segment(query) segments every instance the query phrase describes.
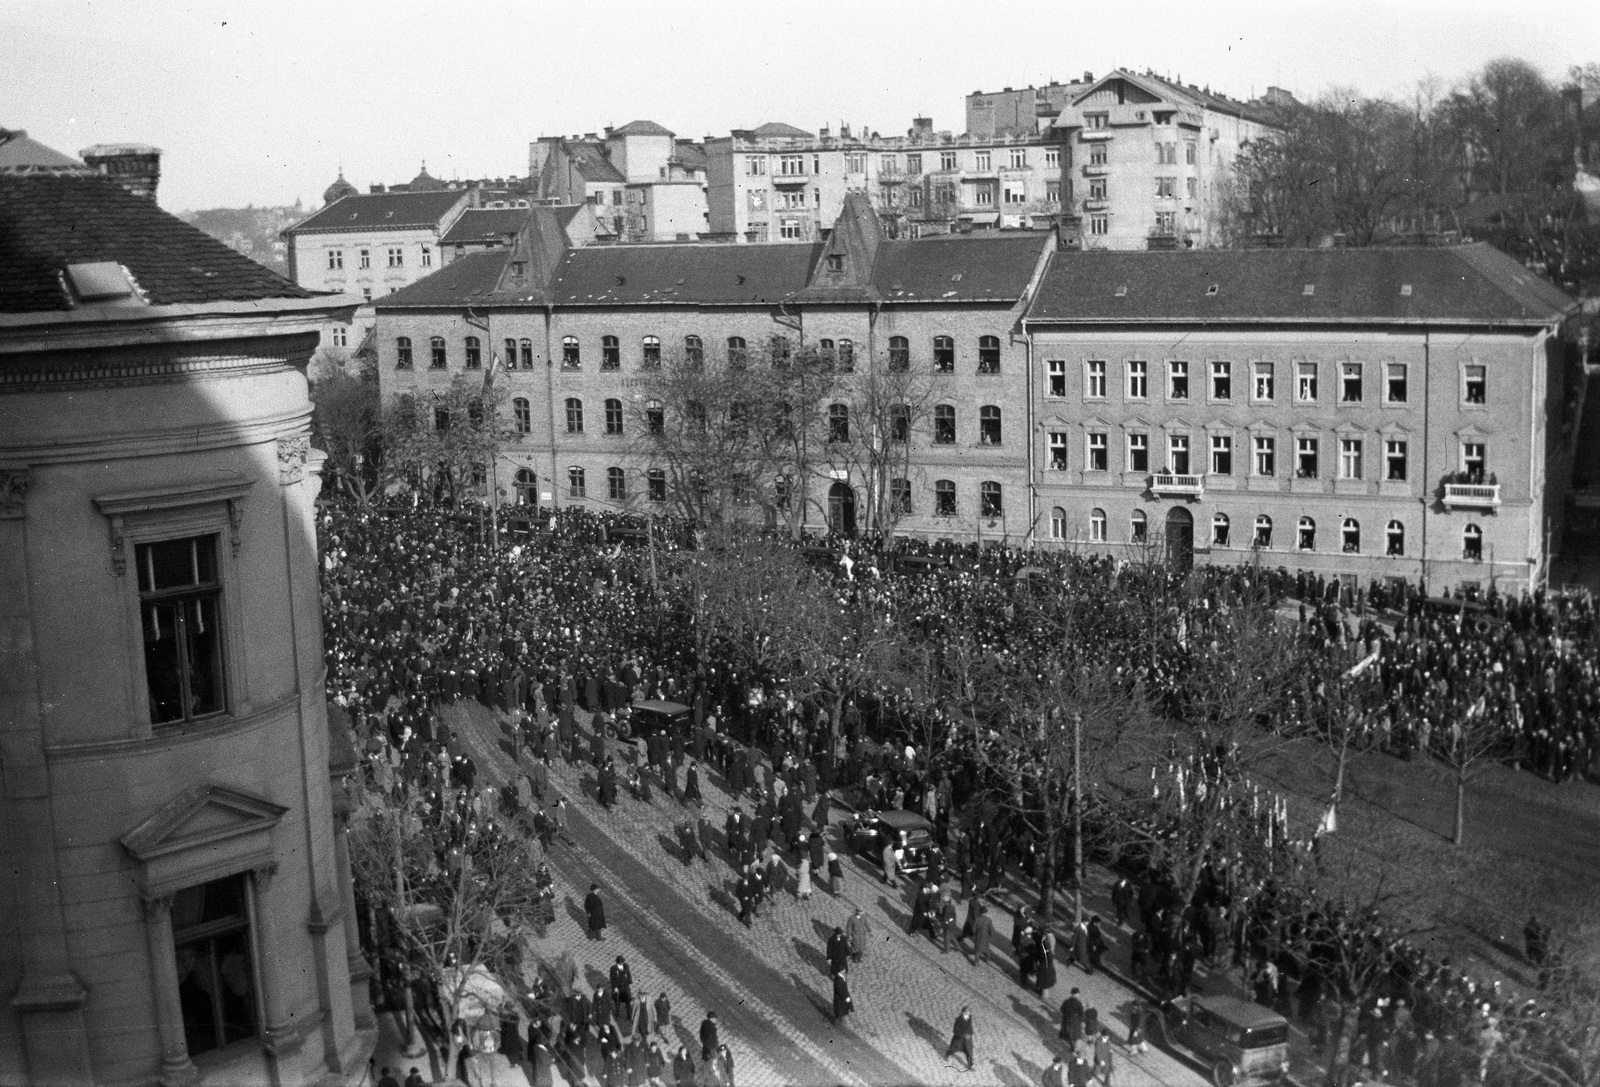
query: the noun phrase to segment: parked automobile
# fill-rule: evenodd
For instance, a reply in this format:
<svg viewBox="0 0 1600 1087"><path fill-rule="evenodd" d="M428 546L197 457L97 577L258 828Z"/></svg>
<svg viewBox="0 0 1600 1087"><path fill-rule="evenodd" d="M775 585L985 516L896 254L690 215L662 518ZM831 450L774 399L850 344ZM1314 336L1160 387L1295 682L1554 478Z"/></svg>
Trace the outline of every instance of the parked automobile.
<svg viewBox="0 0 1600 1087"><path fill-rule="evenodd" d="M1199 1058L1209 1069L1215 1087L1239 1087L1286 1082L1289 1069L1288 1022L1283 1016L1243 998L1212 994L1169 1002L1163 1006L1163 1016L1155 1021L1156 1040L1170 1050Z"/></svg>
<svg viewBox="0 0 1600 1087"><path fill-rule="evenodd" d="M882 851L886 841L895 843L896 865L901 872L917 873L926 871L928 864L928 851L934 846L933 827L927 819L913 812L902 810L876 812L868 810L857 814L850 836L851 845L857 853L881 865Z"/></svg>
<svg viewBox="0 0 1600 1087"><path fill-rule="evenodd" d="M648 737L657 732L664 732L670 737L675 734L687 735L692 723L692 708L680 703L661 700L646 700L632 704L625 726L620 719L617 727L621 739L629 739L633 736ZM624 728L628 729L626 735L620 735Z"/></svg>

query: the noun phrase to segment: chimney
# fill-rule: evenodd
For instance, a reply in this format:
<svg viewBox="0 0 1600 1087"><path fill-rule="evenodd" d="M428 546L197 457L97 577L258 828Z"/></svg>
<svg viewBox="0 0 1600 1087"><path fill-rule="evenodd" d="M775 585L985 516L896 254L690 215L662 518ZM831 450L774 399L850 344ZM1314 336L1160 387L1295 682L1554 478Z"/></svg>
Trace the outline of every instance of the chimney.
<svg viewBox="0 0 1600 1087"><path fill-rule="evenodd" d="M933 134L933 120L929 117L915 117L913 121L912 134L913 138L919 141L931 139Z"/></svg>
<svg viewBox="0 0 1600 1087"><path fill-rule="evenodd" d="M1083 83L1092 83L1094 79L1092 71L1086 71L1083 74Z"/></svg>
<svg viewBox="0 0 1600 1087"><path fill-rule="evenodd" d="M155 201L160 174L160 149L142 144L99 144L82 150L79 155L91 169L111 177L132 194Z"/></svg>

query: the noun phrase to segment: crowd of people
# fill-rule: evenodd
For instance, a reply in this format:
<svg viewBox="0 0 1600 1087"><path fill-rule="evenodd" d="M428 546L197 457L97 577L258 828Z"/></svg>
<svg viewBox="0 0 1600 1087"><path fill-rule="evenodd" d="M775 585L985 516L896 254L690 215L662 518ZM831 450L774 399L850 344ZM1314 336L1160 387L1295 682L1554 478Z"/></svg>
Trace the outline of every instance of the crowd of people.
<svg viewBox="0 0 1600 1087"><path fill-rule="evenodd" d="M602 805L616 804L621 782L640 800L654 787L682 800L700 800L701 772L716 772L740 801L721 829L740 919L747 923L785 885L791 855L800 898L819 883L837 894L847 834L830 821L830 796L850 789L859 809L922 811L939 835L920 884L911 926L987 962L993 929L986 898L1008 863L1036 864L1039 842L981 805L983 769L963 749L948 707L923 702L907 690L864 682L834 706L794 699L781 676L749 674L713 640L696 640L660 598L655 554L612 539L617 519L569 509L498 549L473 525L430 510L361 511L331 506L320 516L329 689L358 722L374 788L420 801L423 815L448 832L440 872L477 837L525 826L546 848L565 836L566 806L548 788L548 768L557 759L593 761ZM1244 583L1276 604L1300 600L1299 650L1334 683L1370 645L1377 666L1360 674L1374 693L1366 727L1373 743L1402 756L1429 752L1466 721L1495 721L1497 752L1559 779L1591 767L1599 696L1589 659L1600 642L1600 613L1588 597L1490 597L1449 610L1412 589L1373 584L1360 590L1281 570L1197 570L1186 593L1171 593L1175 575L1095 556L899 541L831 543L840 607L870 612L930 643L959 634L1003 653L1026 654L1049 632L1018 621L1017 589L1035 577L1073 583L1112 623L1144 581L1163 578L1165 640L1136 670L1158 697L1181 686L1189 643L1202 639L1220 596ZM1229 947L1263 1000L1323 1030L1349 993L1338 979L1354 942L1387 945L1380 920L1270 893L1230 894L1219 877L1190 903L1177 903L1153 872L1121 882L1117 922L1132 925L1132 971L1172 997L1188 990L1199 962L1215 963ZM1441 1086L1460 1046L1494 1043L1510 1010L1496 993L1401 945L1359 1011L1359 1061ZM623 1000L613 978L606 1024L567 991L543 993L521 1050L533 1067L582 1069L594 1054L605 1084L681 1083L732 1083L731 1054L661 1050L642 1001ZM439 722L438 705L473 698L527 723L517 746L527 774L498 796L476 785L476 767ZM1047 994L1061 959L1093 972L1106 948L1096 917L1059 938L1045 920L1018 910L1012 932L1020 982ZM603 737L628 735L630 707L654 698L692 707L688 728L637 740L638 755L619 764ZM1110 1073L1098 1026L1069 1030L1063 1005L1069 1076ZM851 1013L848 962L860 960L865 941L846 929L828 953L835 1018ZM675 828L685 864L713 853L714 831L701 811ZM687 526L661 525L654 542L667 553L695 546ZM578 727L578 710L594 715L593 731Z"/></svg>

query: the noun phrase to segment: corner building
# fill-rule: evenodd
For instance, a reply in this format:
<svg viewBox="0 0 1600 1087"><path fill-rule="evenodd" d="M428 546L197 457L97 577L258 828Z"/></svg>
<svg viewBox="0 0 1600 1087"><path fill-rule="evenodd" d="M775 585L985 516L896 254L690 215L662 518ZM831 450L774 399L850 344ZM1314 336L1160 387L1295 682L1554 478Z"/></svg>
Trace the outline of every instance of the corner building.
<svg viewBox="0 0 1600 1087"><path fill-rule="evenodd" d="M349 321L356 299L312 295L102 177L0 177L0 626L0 1077L0 1084L311 1084L362 1071L373 1039L345 845L336 820L333 779L352 768L327 725L313 512L321 455L310 449L306 364L329 320Z"/></svg>

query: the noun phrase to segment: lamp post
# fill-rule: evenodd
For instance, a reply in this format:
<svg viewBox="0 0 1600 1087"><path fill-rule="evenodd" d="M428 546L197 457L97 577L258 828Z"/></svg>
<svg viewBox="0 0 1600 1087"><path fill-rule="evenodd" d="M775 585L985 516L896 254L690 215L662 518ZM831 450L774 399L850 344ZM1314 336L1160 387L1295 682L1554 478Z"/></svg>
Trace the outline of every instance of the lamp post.
<svg viewBox="0 0 1600 1087"><path fill-rule="evenodd" d="M1081 755L1081 736L1083 719L1080 711L1072 714L1073 738L1073 824L1074 846L1074 925L1081 925L1083 918L1082 886L1083 882Z"/></svg>

